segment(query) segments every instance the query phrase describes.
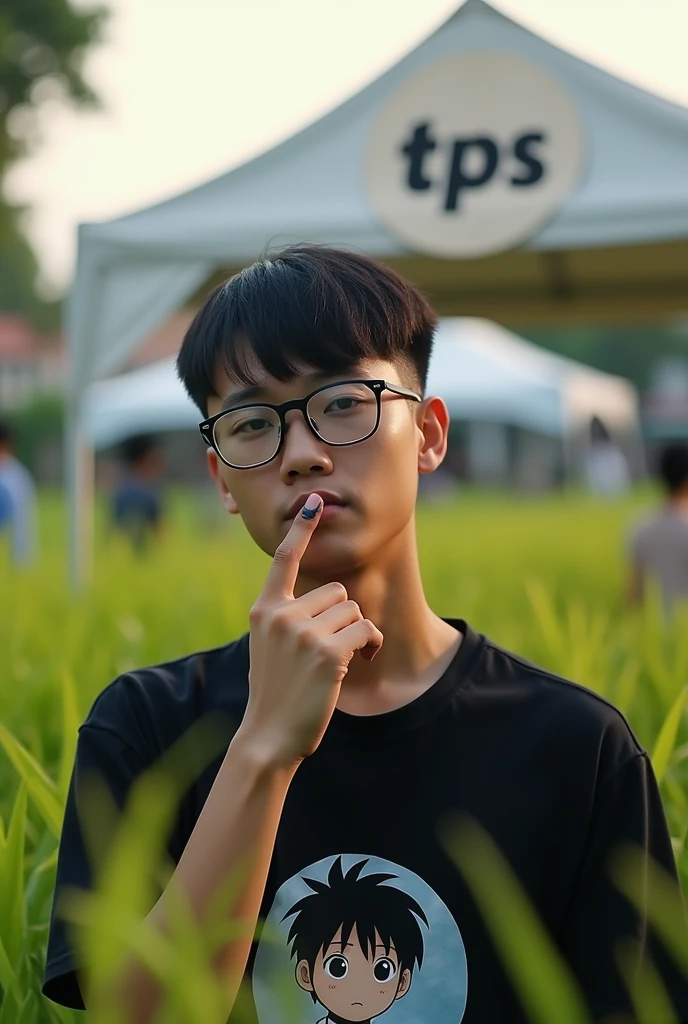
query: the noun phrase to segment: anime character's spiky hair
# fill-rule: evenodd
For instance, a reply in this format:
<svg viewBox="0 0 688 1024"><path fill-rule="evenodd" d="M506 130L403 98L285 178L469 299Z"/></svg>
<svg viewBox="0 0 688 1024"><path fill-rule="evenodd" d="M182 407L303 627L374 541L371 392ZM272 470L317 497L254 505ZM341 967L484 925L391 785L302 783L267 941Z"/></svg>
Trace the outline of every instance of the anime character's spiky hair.
<svg viewBox="0 0 688 1024"><path fill-rule="evenodd" d="M342 950L346 946L354 929L364 955L369 959L374 956L377 934L388 956L391 946L396 949L400 972L422 966L424 942L419 920L428 926L426 915L416 900L399 888L384 884L397 876L387 873L360 874L369 860L358 861L344 874L340 857L331 865L327 882L303 877L303 880L314 892L298 900L284 915L283 920L295 915L286 942L292 943L291 956L307 962L312 975L316 959L321 950L327 950L340 926Z"/></svg>

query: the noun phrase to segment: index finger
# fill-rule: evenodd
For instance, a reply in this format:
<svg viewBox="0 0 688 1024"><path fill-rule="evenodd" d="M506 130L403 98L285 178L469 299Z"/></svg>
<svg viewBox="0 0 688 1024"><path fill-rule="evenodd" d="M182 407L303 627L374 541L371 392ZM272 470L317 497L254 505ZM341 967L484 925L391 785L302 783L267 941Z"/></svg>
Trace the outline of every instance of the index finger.
<svg viewBox="0 0 688 1024"><path fill-rule="evenodd" d="M300 563L319 520L323 505L321 496L315 492L309 496L301 510L297 513L287 534L276 550L262 590L262 595L275 598L293 595Z"/></svg>

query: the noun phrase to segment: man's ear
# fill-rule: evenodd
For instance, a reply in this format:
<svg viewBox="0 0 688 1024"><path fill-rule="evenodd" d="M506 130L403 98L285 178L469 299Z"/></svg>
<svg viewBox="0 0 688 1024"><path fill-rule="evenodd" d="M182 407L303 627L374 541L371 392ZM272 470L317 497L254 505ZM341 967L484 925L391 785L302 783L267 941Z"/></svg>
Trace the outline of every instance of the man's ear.
<svg viewBox="0 0 688 1024"><path fill-rule="evenodd" d="M209 472L211 477L215 483L226 511L231 514L238 514L239 510L223 476L223 467L215 450L209 447L207 450L207 460Z"/></svg>
<svg viewBox="0 0 688 1024"><path fill-rule="evenodd" d="M422 437L422 441L418 456L418 472L425 474L432 473L442 462L446 454L450 419L447 407L443 399L436 397L425 398L418 412L417 424Z"/></svg>
<svg viewBox="0 0 688 1024"><path fill-rule="evenodd" d="M304 959L297 964L295 972L295 976L297 983L304 991L313 992L314 988L311 979L311 974L308 962Z"/></svg>

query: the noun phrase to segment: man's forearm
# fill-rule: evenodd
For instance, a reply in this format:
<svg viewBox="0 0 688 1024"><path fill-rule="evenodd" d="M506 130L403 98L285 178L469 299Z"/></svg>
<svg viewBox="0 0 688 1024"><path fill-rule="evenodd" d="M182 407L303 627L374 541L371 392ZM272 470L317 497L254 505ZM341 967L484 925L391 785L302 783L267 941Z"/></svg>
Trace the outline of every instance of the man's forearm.
<svg viewBox="0 0 688 1024"><path fill-rule="evenodd" d="M224 883L235 874L243 878L237 900L227 911L228 919L246 924L244 937L232 940L220 952L213 964L219 980L228 992L230 1003L234 1001L244 972L259 911L283 805L294 771L275 767L253 745L250 737L239 731L230 746L190 838L170 882L147 919L165 932L170 902L176 892L182 892L196 919L201 919ZM120 976L115 996L126 1021L132 1024L150 1024L161 995L160 984L142 963L131 960Z"/></svg>

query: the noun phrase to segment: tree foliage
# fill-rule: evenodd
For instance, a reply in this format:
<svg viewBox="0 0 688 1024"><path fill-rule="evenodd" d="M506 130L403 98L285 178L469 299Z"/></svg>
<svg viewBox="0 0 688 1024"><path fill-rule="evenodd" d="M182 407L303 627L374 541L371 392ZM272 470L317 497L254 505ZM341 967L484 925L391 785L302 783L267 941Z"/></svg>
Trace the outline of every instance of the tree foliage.
<svg viewBox="0 0 688 1024"><path fill-rule="evenodd" d="M35 320L45 320L47 310L34 293L38 262L20 226L23 208L9 203L4 194L4 185L8 170L17 160L31 152L38 141L36 130L36 113L43 103L58 96L67 103L84 107L97 105L98 99L83 75L83 61L89 49L100 40L107 12L104 7L76 8L67 0L1 0L0 14L0 308L28 314Z"/></svg>

